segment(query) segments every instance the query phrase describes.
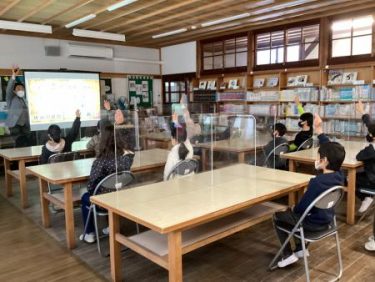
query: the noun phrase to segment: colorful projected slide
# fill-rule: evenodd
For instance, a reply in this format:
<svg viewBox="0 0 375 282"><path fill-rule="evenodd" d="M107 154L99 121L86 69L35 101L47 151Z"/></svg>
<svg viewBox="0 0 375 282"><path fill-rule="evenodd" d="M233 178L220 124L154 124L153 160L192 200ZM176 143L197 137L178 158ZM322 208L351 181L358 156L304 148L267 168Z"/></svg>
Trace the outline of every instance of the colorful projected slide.
<svg viewBox="0 0 375 282"><path fill-rule="evenodd" d="M50 124L57 124L64 128L70 127L75 117L75 112L78 108L81 112L81 126L95 126L100 117L100 91L99 74L95 73L53 72L47 72L25 71L25 77L26 89L29 111L31 130L42 130L47 129Z"/></svg>

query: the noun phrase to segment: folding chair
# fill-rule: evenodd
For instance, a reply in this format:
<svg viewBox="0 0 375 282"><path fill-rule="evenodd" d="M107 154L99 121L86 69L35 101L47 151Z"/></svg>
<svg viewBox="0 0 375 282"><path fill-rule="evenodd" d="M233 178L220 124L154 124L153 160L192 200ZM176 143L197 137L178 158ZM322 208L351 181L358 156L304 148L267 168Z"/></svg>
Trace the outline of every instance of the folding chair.
<svg viewBox="0 0 375 282"><path fill-rule="evenodd" d="M271 167L271 168L275 167L276 161L276 159L280 159L280 155L288 152L289 150L289 145L286 143L282 143L274 148L267 156L264 162L263 167Z"/></svg>
<svg viewBox="0 0 375 282"><path fill-rule="evenodd" d="M360 187L358 191L369 196L375 197L375 186L374 189L370 188L366 188ZM369 207L361 216L358 222L359 223L366 217L375 206L375 201L373 201Z"/></svg>
<svg viewBox="0 0 375 282"><path fill-rule="evenodd" d="M297 149L297 151L308 149L309 149L313 146L314 142L313 138L311 136L310 138L304 141Z"/></svg>
<svg viewBox="0 0 375 282"><path fill-rule="evenodd" d="M187 159L189 160L185 160L181 161L178 163L176 165L169 174L168 173L167 180L168 180L172 179L177 176L184 176L190 174L194 172L196 173L198 170L198 162L194 159Z"/></svg>
<svg viewBox="0 0 375 282"><path fill-rule="evenodd" d="M276 262L281 255L285 247L292 237L295 237L301 240L304 256L304 260L306 279L309 282L310 278L306 251L305 242L316 242L331 236L335 236L336 242L339 267L339 272L333 281L337 281L342 275L343 269L339 238L337 230L336 216L334 216L332 224L325 230L314 232L304 231L303 222L306 217L314 207L320 209L335 209L335 208L341 200L345 189L341 186L334 186L319 195L308 207L298 221L295 226L279 226L275 223L275 228L289 234L289 235L269 265L269 269L273 270L277 268Z"/></svg>
<svg viewBox="0 0 375 282"><path fill-rule="evenodd" d="M97 195L100 187L105 188L107 191L112 192L128 188L130 187L126 187L133 182L135 178L131 172L127 171L124 171L116 173L116 172L109 175L100 181L95 188L93 195ZM97 216L108 216L108 212L103 209L97 209L95 204L91 203L90 207L88 207L89 211L86 223L85 224L82 241L87 233L87 229L91 214L93 212L96 237L98 251L101 256L102 252L100 242L100 237L98 225L98 221ZM139 233L139 227L136 223L137 233Z"/></svg>

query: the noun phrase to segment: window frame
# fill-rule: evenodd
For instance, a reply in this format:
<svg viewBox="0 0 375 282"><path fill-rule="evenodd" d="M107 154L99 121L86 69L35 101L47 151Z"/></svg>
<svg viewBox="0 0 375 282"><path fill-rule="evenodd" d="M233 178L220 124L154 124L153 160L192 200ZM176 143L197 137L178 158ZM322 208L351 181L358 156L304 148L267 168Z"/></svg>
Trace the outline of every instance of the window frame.
<svg viewBox="0 0 375 282"><path fill-rule="evenodd" d="M189 96L189 84L191 80L195 77L196 77L196 73L186 73L182 74L168 75L163 75L162 78L162 103L165 105L171 105L175 103L180 103L181 95L182 94L186 94L188 98ZM185 89L184 91L178 90L180 91L171 91L171 82L175 82L179 83L184 82ZM171 97L173 93L179 93L179 98L177 102L171 102ZM168 81L169 84L167 90L165 85ZM168 96L168 102L165 100L167 94Z"/></svg>
<svg viewBox="0 0 375 282"><path fill-rule="evenodd" d="M375 12L363 12L359 13L341 15L334 17L329 17L329 25L328 48L328 58L327 62L331 65L336 64L343 64L372 61L375 60L374 53L375 29ZM333 41L333 33L331 27L334 21L346 20L353 19L351 20L358 18L367 16L372 15L374 19L372 26L372 45L371 52L368 54L352 55L348 56L332 57ZM364 35L358 36L353 36L353 28L351 28L351 34L350 38L351 42L351 54L353 49L353 37L360 37Z"/></svg>
<svg viewBox="0 0 375 282"><path fill-rule="evenodd" d="M250 52L249 50L250 44L249 32L244 32L246 33L241 33L235 34L203 40L200 41L200 72L202 75L211 74L234 73L235 72L247 72L249 61L249 56ZM210 56L204 56L204 45L209 44L214 45L216 43L221 43L222 47L222 54L218 55L222 57L222 68L213 69L207 70L204 69L204 64L205 58L212 58L212 62L214 66L214 61L215 55L213 54ZM237 46L237 39L243 37L247 37L247 46L246 51L241 52L237 52L236 48ZM247 61L245 66L236 67L237 54L241 54L246 53L246 57ZM233 52L227 53L225 51L225 42L232 39L236 40L235 41L235 47ZM225 55L234 55L234 63L235 67L231 67L227 68L225 66Z"/></svg>
<svg viewBox="0 0 375 282"><path fill-rule="evenodd" d="M254 49L252 53L254 61L253 71L264 70L269 70L287 68L311 67L315 66L319 66L320 61L322 44L321 39L322 26L321 25L320 19L315 19L313 20L305 21L281 26L277 26L264 29L256 30L254 33L252 40L254 45ZM301 28L301 32L304 27L312 26L314 25L319 25L319 29L318 46L319 50L317 59L302 60L302 61L287 62L287 46L297 45L295 44L287 44L287 30L295 28ZM267 64L261 65L257 65L257 44L256 39L258 35L265 33L279 32L282 31L284 35L284 43L283 47L284 53L283 63ZM299 46L306 44L301 42Z"/></svg>

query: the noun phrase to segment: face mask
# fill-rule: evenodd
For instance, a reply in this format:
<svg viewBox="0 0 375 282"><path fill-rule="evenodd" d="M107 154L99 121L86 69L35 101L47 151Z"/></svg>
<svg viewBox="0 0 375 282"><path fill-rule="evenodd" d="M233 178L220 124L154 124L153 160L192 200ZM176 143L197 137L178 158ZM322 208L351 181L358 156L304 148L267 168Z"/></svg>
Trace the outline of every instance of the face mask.
<svg viewBox="0 0 375 282"><path fill-rule="evenodd" d="M26 93L22 90L18 91L17 90L16 94L18 97L23 98L25 94Z"/></svg>
<svg viewBox="0 0 375 282"><path fill-rule="evenodd" d="M320 161L319 160L315 160L315 161L314 165L316 170L320 170Z"/></svg>
<svg viewBox="0 0 375 282"><path fill-rule="evenodd" d="M366 137L367 142L368 142L372 143L373 141L373 136L369 134L367 134Z"/></svg>
<svg viewBox="0 0 375 282"><path fill-rule="evenodd" d="M305 121L299 121L298 124L298 125L301 129L305 123Z"/></svg>

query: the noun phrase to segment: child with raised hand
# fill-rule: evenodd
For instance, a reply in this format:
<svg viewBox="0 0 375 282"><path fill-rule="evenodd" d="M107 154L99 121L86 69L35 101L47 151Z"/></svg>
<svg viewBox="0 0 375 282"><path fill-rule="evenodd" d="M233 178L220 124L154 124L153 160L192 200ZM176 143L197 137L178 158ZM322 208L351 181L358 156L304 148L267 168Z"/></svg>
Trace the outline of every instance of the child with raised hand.
<svg viewBox="0 0 375 282"><path fill-rule="evenodd" d="M44 164L48 163L48 160L51 155L58 153L67 152L71 151L72 144L78 136L81 122L80 121L80 114L81 116L80 110L76 110L76 117L73 123L72 127L66 137L61 137L61 129L58 125L54 124L50 125L47 131L48 135L48 140L42 148L42 152L40 158L40 164Z"/></svg>
<svg viewBox="0 0 375 282"><path fill-rule="evenodd" d="M366 137L367 142L370 144L362 150L357 154L356 159L364 163L364 172L358 172L356 176L356 194L358 198L362 201L361 206L358 211L361 213L365 212L369 207L373 201L373 198L367 195L360 193L359 190L361 188L366 188L375 189L375 123L372 122L370 117L365 111L362 101L359 101L356 105L356 109L362 116L362 121L366 126L368 130Z"/></svg>
<svg viewBox="0 0 375 282"><path fill-rule="evenodd" d="M294 141L290 145L288 150L293 151L297 150L300 145L307 140L313 136L313 120L314 118L312 113L305 113L302 105L299 100L298 96L295 97L295 102L297 106L298 112L300 115L298 125L301 129L301 131L296 134Z"/></svg>
<svg viewBox="0 0 375 282"><path fill-rule="evenodd" d="M293 227L298 221L309 205L322 193L335 186L344 184L345 178L343 174L340 170L345 157L345 150L343 146L336 142L330 142L322 131L322 123L319 116L315 114L314 126L321 144L318 150L315 166L316 170L322 172L310 180L307 190L298 204L292 209L282 212L278 212L273 215L274 226L288 226ZM305 231L313 232L326 230L332 222L334 215L334 209L325 210L313 208L302 223ZM278 263L278 267L283 268L298 261L299 258L303 258L303 251L301 241L294 238L296 247L293 252L290 241L283 251L283 257ZM275 228L276 233L282 245L287 238L288 234Z"/></svg>

